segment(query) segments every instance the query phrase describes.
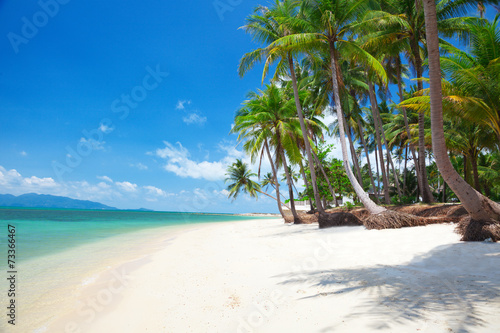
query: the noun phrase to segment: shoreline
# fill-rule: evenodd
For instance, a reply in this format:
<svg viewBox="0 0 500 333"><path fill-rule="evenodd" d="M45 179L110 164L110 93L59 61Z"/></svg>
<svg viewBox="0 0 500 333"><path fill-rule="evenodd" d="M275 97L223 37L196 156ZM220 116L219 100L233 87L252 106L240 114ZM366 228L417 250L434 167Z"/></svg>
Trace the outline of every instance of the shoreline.
<svg viewBox="0 0 500 333"><path fill-rule="evenodd" d="M500 319L496 315L500 309L500 275L500 243L461 243L451 224L376 231L357 227L340 227L320 230L314 225L288 225L277 219L258 219L225 223L205 224L163 239L153 251L138 259L125 262L115 268L115 273L125 271L125 277L111 273L90 284L78 297L84 304L76 311L53 322L46 332L137 332L141 331L164 332L371 332L421 331L426 332L488 332L500 329Z"/></svg>
<svg viewBox="0 0 500 333"><path fill-rule="evenodd" d="M204 222L196 224L185 224L142 229L87 243L59 252L27 260L19 264L19 270L23 278L19 283L19 290L23 290L23 294L19 296L19 318L17 326L27 332L67 332L78 331L71 328L50 328L53 323L68 316L77 309L82 301L86 303L86 295L97 287L101 287L104 281L115 277L117 289L112 289L114 295L121 288L119 284L123 276L123 266L132 271L139 268L138 264L146 262L148 256L163 248L180 234L206 227L229 222ZM5 327L2 321L0 328Z"/></svg>

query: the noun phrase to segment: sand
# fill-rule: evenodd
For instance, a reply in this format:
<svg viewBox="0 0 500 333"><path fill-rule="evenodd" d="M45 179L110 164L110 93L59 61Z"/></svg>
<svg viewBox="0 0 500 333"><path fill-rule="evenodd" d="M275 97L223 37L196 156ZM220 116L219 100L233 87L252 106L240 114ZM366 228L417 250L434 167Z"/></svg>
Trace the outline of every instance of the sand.
<svg viewBox="0 0 500 333"><path fill-rule="evenodd" d="M462 243L450 224L392 230L366 230L362 227L342 227L319 230L316 225L285 225L279 218L207 225L178 234L173 238L167 235L164 242L147 255L113 268L79 295L76 307L49 327L48 332L243 332L500 332L500 243Z"/></svg>

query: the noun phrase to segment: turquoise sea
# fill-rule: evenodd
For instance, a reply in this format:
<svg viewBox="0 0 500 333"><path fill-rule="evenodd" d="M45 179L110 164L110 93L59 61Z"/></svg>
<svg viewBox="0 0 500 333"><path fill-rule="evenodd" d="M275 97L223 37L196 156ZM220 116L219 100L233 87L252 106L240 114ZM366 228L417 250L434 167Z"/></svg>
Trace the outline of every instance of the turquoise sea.
<svg viewBox="0 0 500 333"><path fill-rule="evenodd" d="M255 217L240 216L227 214L210 214L163 212L87 210L54 209L0 208L0 235L7 235L7 228L9 224L15 226L16 231L17 259L22 261L57 252L86 243L89 243L131 232L153 228L194 224L247 220ZM0 237L0 247L4 249L7 242L7 237Z"/></svg>
<svg viewBox="0 0 500 333"><path fill-rule="evenodd" d="M168 246L169 242L178 234L199 228L209 223L241 221L260 218L225 214L211 214L131 211L95 211L91 210L0 208L0 260L3 273L6 277L9 269L7 265L9 225L15 227L15 256L17 317L19 321L16 326L20 332L52 332L51 323L56 322L60 316L75 309L85 298L86 290L94 288L112 271L119 271L127 265L138 266L138 263L146 263L149 255ZM7 297L8 281L4 277L0 287L0 307L11 300ZM0 333L12 327L4 320L0 320Z"/></svg>

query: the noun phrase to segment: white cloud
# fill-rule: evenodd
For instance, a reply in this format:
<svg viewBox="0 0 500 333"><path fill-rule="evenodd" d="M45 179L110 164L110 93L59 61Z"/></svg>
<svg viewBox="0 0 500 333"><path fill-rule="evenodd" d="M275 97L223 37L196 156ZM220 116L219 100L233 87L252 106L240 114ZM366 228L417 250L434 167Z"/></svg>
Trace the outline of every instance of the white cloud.
<svg viewBox="0 0 500 333"><path fill-rule="evenodd" d="M27 156L28 155L26 151L21 151L20 154L22 156Z"/></svg>
<svg viewBox="0 0 500 333"><path fill-rule="evenodd" d="M152 186L143 186L143 188L147 190L147 192L149 195L160 196L164 197L167 196L167 193L164 191L156 187Z"/></svg>
<svg viewBox="0 0 500 333"><path fill-rule="evenodd" d="M43 178L39 178L35 176L33 176L29 178L24 178L24 182L29 186L49 187L54 187L58 186L56 182L50 177Z"/></svg>
<svg viewBox="0 0 500 333"><path fill-rule="evenodd" d="M76 199L96 201L115 207L128 208L148 207L147 203L157 203L155 209L171 209L185 205L185 211L196 211L195 207L199 207L200 203L207 204L198 210L203 211L217 203L218 193L223 187L212 182L207 183L206 187L188 191L183 190L177 193L170 193L151 185L138 185L130 181L114 182L109 176L96 176L100 181L92 183L85 180L77 181L57 181L50 177L40 177L34 176L24 177L15 169L7 170L0 165L0 193L7 193L15 195L30 193L46 194L69 197ZM172 198L172 200L163 200L166 198Z"/></svg>
<svg viewBox="0 0 500 333"><path fill-rule="evenodd" d="M165 148L156 150L156 156L167 160L164 169L177 175L184 178L205 179L210 181L223 179L225 175L225 171L227 164L223 161L217 161L211 162L207 161L197 162L190 159L190 154L188 150L182 146L181 142L177 142L177 147L168 142L164 141Z"/></svg>
<svg viewBox="0 0 500 333"><path fill-rule="evenodd" d="M110 127L103 123L101 123L99 127L99 130L104 133L106 134L110 133L115 129L111 127Z"/></svg>
<svg viewBox="0 0 500 333"><path fill-rule="evenodd" d="M106 176L98 176L95 178L102 180L112 183L113 183L113 181L110 177Z"/></svg>
<svg viewBox="0 0 500 333"><path fill-rule="evenodd" d="M115 183L119 188L120 189L126 192L136 192L137 190L137 185L129 182L127 181L123 181L125 182L117 182Z"/></svg>
<svg viewBox="0 0 500 333"><path fill-rule="evenodd" d="M131 167L134 167L140 170L147 170L148 168L149 167L141 163L137 163L135 164L130 164Z"/></svg>
<svg viewBox="0 0 500 333"><path fill-rule="evenodd" d="M195 124L202 125L207 121L207 117L201 116L199 114L195 113L190 113L189 115L182 118L184 122L185 123L189 125L191 124Z"/></svg>
<svg viewBox="0 0 500 333"><path fill-rule="evenodd" d="M92 139L87 139L83 137L80 140L81 143L91 145L94 150L104 150L104 147L105 141L99 141Z"/></svg>
<svg viewBox="0 0 500 333"><path fill-rule="evenodd" d="M40 178L35 176L27 177L23 177L16 169L6 170L4 167L0 166L0 182L2 193L22 194L31 192L35 193L50 192L54 192L60 189L60 186L53 178L49 177Z"/></svg>
<svg viewBox="0 0 500 333"><path fill-rule="evenodd" d="M191 101L189 100L180 100L177 102L176 109L181 110L185 109L185 104L191 104Z"/></svg>

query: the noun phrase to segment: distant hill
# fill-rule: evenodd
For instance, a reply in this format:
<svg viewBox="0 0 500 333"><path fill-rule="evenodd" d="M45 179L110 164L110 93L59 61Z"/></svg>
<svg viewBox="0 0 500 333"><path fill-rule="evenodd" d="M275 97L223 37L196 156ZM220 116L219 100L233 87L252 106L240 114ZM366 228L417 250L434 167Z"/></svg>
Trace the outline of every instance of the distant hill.
<svg viewBox="0 0 500 333"><path fill-rule="evenodd" d="M59 196L36 194L32 193L16 196L9 194L0 194L0 207L19 207L42 208L58 208L81 209L106 210L117 210L117 208L112 207L96 202L85 200L80 200Z"/></svg>

